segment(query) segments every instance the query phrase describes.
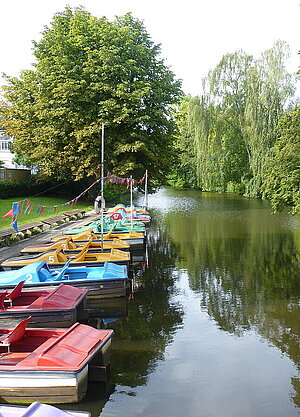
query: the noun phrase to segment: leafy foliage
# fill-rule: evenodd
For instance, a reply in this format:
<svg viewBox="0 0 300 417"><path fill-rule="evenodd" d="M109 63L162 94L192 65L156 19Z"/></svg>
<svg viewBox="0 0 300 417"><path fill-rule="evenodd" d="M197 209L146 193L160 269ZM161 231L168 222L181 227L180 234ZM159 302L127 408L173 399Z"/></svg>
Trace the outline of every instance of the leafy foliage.
<svg viewBox="0 0 300 417"><path fill-rule="evenodd" d="M197 183L196 174L195 151L191 131L191 125L188 121L190 116L193 100L190 96L183 98L180 106L176 113L176 121L178 129L174 146L176 156L173 165L172 172L169 177L169 183L174 186L179 187L196 187Z"/></svg>
<svg viewBox="0 0 300 417"><path fill-rule="evenodd" d="M203 94L199 97L193 98L183 102L180 111L185 113L184 123L177 122L180 132L179 141L182 152L181 167L185 166L183 161L189 161L190 166L189 173L196 172L196 184L200 189L208 191L228 191L237 190L250 196L261 196L264 169L269 155L278 135L275 127L288 101L294 92L293 79L285 70L285 63L288 53L288 46L283 42L277 42L271 49L266 51L257 60L241 51L224 56L214 70L210 71L203 81Z"/></svg>
<svg viewBox="0 0 300 417"><path fill-rule="evenodd" d="M269 158L265 176L263 188L264 192L264 196L270 200L272 206L275 211L281 211L285 206L289 206L294 214L300 211L300 104L294 109L285 113L280 120L279 127L279 131L280 137L276 142L273 149L273 154Z"/></svg>
<svg viewBox="0 0 300 417"><path fill-rule="evenodd" d="M128 14L111 22L104 17L99 19L81 8L72 9L67 7L64 11L55 15L49 27L45 28L42 39L33 46L36 59L35 70L22 71L20 78L7 78L8 84L5 88L5 100L0 108L7 133L14 137L14 151L30 165L38 165L43 174L61 177L71 175L79 178L96 174L100 158L101 136L101 124L105 124L105 167L116 175L133 175L139 178L147 168L150 176L159 180L170 167L174 129L174 121L169 115L169 108L181 93L179 81L175 80L174 75L159 57L161 47L152 42L142 23Z"/></svg>

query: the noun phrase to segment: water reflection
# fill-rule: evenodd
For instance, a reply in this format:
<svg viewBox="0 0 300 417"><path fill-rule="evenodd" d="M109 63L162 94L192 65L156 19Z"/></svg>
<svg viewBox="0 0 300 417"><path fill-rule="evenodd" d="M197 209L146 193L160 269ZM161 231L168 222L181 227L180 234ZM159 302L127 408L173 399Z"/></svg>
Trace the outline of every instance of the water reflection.
<svg viewBox="0 0 300 417"><path fill-rule="evenodd" d="M126 315L109 324L115 331L113 343L111 392L94 391L85 404L79 405L78 409L94 410L92 417L115 417L155 417L160 416L185 417L295 417L300 404L299 359L299 301L300 297L299 274L300 227L297 218L285 214L271 216L269 207L264 202L236 197L167 189L148 198L153 218L148 237L148 254L149 268L135 276L137 290L125 309Z"/></svg>
<svg viewBox="0 0 300 417"><path fill-rule="evenodd" d="M299 350L300 332L299 307L300 291L299 278L300 274L299 261L299 254L295 240L296 226L296 219L283 215L271 216L268 208L263 202L211 195L205 198L195 209L194 204L184 213L176 210L165 214L165 224L169 233L178 247L180 261L178 266L188 272L190 288L199 295L201 306L215 321L222 330L241 336L245 331L254 330L265 339L290 358L299 369L300 349ZM296 377L291 380L296 393L293 397L295 405L299 406L299 381Z"/></svg>
<svg viewBox="0 0 300 417"><path fill-rule="evenodd" d="M148 233L149 259L149 268L139 277L138 290L129 305L128 316L110 327L116 331L113 343L114 348L113 375L114 382L133 388L147 383L148 375L155 369L158 360L163 359L166 345L171 342L173 333L181 324L183 315L182 306L178 303L171 302L171 298L175 290L175 280L172 273L176 257L176 249L161 228L152 229ZM133 395L132 390L128 390L128 395Z"/></svg>

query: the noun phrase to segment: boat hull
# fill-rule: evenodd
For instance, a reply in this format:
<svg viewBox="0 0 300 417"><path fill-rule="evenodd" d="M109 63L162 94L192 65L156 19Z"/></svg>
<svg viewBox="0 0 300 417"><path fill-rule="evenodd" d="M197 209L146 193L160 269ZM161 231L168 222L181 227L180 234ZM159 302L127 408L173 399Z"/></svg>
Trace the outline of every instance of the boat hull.
<svg viewBox="0 0 300 417"><path fill-rule="evenodd" d="M78 321L88 318L87 307L87 302L86 298L88 290L81 289L66 285L61 284L51 289L47 288L36 290L28 289L22 292L13 300L11 305L0 307L0 322L2 327L13 327L21 321L31 315L31 318L28 327L59 327L63 328L71 326ZM0 290L8 290L7 286L0 286Z"/></svg>
<svg viewBox="0 0 300 417"><path fill-rule="evenodd" d="M108 382L110 377L110 369L109 365L111 352L111 339L112 331L100 331L78 323L67 330L59 329L55 330L45 329L27 329L24 341L17 342L10 352L0 354L0 402L27 404L36 401L52 404L63 403L76 403L81 401L86 394L89 380ZM27 352L26 346L30 346L38 336L42 340L48 333L48 339L32 351ZM102 332L106 336L98 336L96 332Z"/></svg>
<svg viewBox="0 0 300 417"><path fill-rule="evenodd" d="M88 313L86 309L81 312L75 309L68 311L63 311L59 310L50 312L33 312L29 310L26 312L0 313L0 319L2 327L13 327L22 320L31 315L31 319L29 323L28 322L28 327L55 327L68 328L76 322L88 318Z"/></svg>
<svg viewBox="0 0 300 417"><path fill-rule="evenodd" d="M64 281L65 285L66 283L75 287L83 288L84 289L88 289L87 296L88 299L97 298L105 298L122 297L126 296L127 291L129 283L128 279L124 277L123 279L119 278L115 279L93 280L80 280ZM47 289L52 290L62 283L61 281L51 281L47 282L31 283L29 284L25 283L23 289L25 291L33 289L38 290ZM0 286L0 290L5 289L13 288L13 285L4 285Z"/></svg>
<svg viewBox="0 0 300 417"><path fill-rule="evenodd" d="M88 365L83 370L77 373L55 372L32 371L12 372L0 372L0 401L16 404L28 404L34 401L38 401L51 404L64 403L76 403L82 401L87 392L88 374Z"/></svg>
<svg viewBox="0 0 300 417"><path fill-rule="evenodd" d="M70 264L70 268L74 267L103 267L105 263L104 261L97 261L93 262L75 262ZM28 263L20 264L22 263L15 265L14 264L8 265L1 265L3 270L6 271L13 270L17 270L27 265L28 265ZM58 269L62 268L65 264L66 263L48 263L49 270L50 269ZM130 263L128 260L123 260L121 261L114 261L115 264L120 265L127 266L127 269L129 269Z"/></svg>

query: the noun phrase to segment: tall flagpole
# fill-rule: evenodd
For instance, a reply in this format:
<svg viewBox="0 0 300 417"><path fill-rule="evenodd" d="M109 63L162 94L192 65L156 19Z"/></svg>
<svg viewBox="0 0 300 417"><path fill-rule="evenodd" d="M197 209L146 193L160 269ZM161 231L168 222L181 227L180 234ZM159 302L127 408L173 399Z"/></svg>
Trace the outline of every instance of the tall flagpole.
<svg viewBox="0 0 300 417"><path fill-rule="evenodd" d="M132 182L133 184L132 178L132 174L130 177L130 200L131 216L131 230L133 230L133 191Z"/></svg>
<svg viewBox="0 0 300 417"><path fill-rule="evenodd" d="M102 132L101 151L101 248L103 253L104 247L103 237L104 231L104 220L103 215L105 203L104 205L104 123L102 123Z"/></svg>
<svg viewBox="0 0 300 417"><path fill-rule="evenodd" d="M145 175L145 189L144 206L146 210L148 206L148 170L146 170Z"/></svg>

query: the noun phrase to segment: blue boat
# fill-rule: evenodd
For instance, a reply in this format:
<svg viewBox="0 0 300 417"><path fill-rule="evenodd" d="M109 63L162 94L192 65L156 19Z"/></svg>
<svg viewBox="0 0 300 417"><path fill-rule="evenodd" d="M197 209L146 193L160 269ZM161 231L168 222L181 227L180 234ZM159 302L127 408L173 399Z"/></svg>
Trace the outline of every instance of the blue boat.
<svg viewBox="0 0 300 417"><path fill-rule="evenodd" d="M128 277L126 265L120 265L108 262L105 262L103 267L69 267L70 259L61 269L50 269L44 259L42 261L31 263L17 270L5 271L0 272L0 290L12 288L21 281L24 281L24 288L39 289L47 287L54 287L62 284L66 284L82 288L86 288L90 290L86 297L108 298L126 296L127 283Z"/></svg>

